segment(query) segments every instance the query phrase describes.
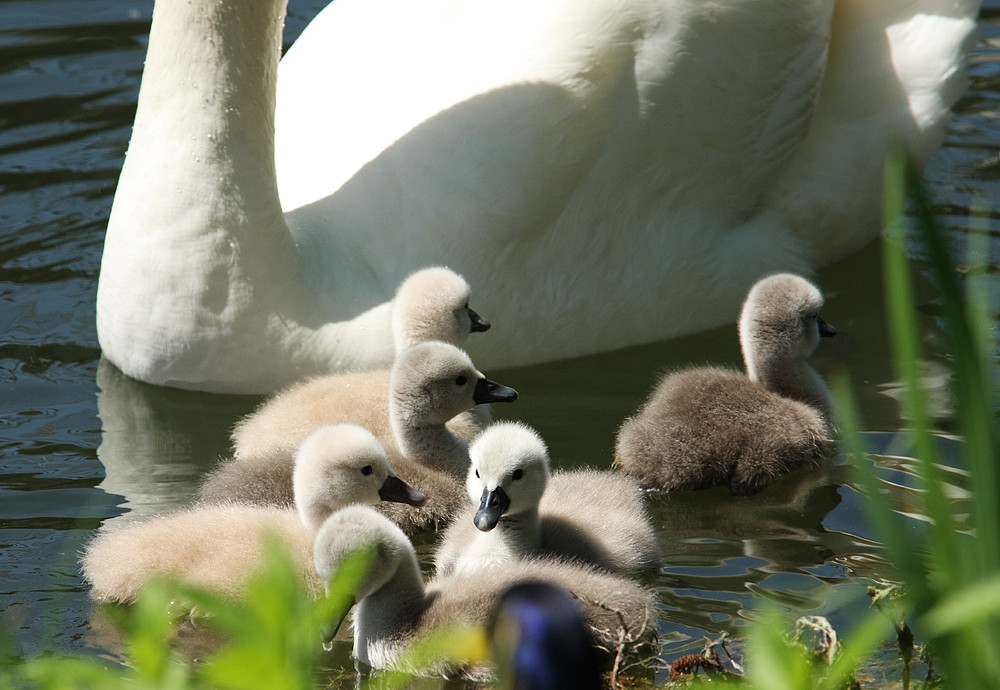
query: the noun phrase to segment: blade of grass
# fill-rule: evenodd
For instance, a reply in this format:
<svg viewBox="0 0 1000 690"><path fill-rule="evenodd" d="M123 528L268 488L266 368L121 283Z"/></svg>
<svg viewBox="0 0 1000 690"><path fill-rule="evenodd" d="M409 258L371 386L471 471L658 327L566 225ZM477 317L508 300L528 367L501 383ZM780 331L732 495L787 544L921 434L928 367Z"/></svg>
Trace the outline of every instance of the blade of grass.
<svg viewBox="0 0 1000 690"><path fill-rule="evenodd" d="M963 568L953 537L955 530L951 510L943 489L944 483L938 469L939 453L930 432L931 424L920 369L923 358L915 315L912 283L905 248L904 214L906 194L906 159L898 154L887 160L885 187L885 250L883 256L891 341L893 346L895 370L904 387L903 406L912 426L915 454L923 481L925 504L924 512L931 520L931 547L928 552L933 562L933 576L941 578L950 585L961 581ZM926 591L920 591L915 602L919 613L931 605Z"/></svg>
<svg viewBox="0 0 1000 690"><path fill-rule="evenodd" d="M941 636L951 634L969 626L1000 615L1000 573L988 579L968 586L944 598L923 617L923 626L930 636Z"/></svg>
<svg viewBox="0 0 1000 690"><path fill-rule="evenodd" d="M989 220L982 204L975 204L968 241L968 270L966 278L965 309L963 313L974 361L962 369L962 374L976 379L960 388L960 393L969 397L959 405L962 412L961 425L970 472L976 481L976 499L973 508L977 537L974 541L980 566L979 576L1000 572L1000 474L996 461L1000 451L994 414L996 406L990 386L991 354L997 349L990 323L990 303L987 267L989 252Z"/></svg>
<svg viewBox="0 0 1000 690"><path fill-rule="evenodd" d="M885 500L883 487L862 442L860 431L860 423L846 374L840 373L831 377L838 423L848 459L867 498L862 505L869 519L879 534L889 559L901 578L905 579L912 595L919 601L929 601L931 596L924 563L921 558L919 545L904 521L893 512L889 502Z"/></svg>
<svg viewBox="0 0 1000 690"><path fill-rule="evenodd" d="M982 347L986 338L982 330L985 323L974 314L983 307L963 294L952 256L925 189L911 168L909 186L914 204L920 240L927 253L931 274L942 300L942 321L952 359L956 408L956 421L967 448L966 457L976 464L977 499L974 505L975 520L981 544L1000 545L1000 489L996 461L996 428L993 420L988 371ZM979 553L982 563L967 564L975 568L964 570L972 578L1000 569L1000 551L992 547ZM970 248L970 264L975 264L975 243ZM977 221L973 215L973 230L969 240L975 238ZM976 283L974 270L969 282ZM978 328L972 323L978 321Z"/></svg>
<svg viewBox="0 0 1000 690"><path fill-rule="evenodd" d="M840 651L816 690L838 690L847 687L852 674L862 662L890 636L892 627L887 618L878 612L871 612L863 618L860 624L854 626L848 635L842 637Z"/></svg>
<svg viewBox="0 0 1000 690"><path fill-rule="evenodd" d="M767 611L753 626L751 632L748 636L747 657L753 662L747 664L747 674L752 686L772 690L815 690L815 676L812 665L802 649L788 643L780 614L776 611Z"/></svg>

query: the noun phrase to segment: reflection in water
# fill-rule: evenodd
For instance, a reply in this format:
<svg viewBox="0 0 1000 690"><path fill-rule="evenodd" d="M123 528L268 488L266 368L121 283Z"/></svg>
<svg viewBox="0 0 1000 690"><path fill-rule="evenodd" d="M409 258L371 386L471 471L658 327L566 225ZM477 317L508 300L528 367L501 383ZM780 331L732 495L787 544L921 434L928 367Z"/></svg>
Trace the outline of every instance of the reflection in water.
<svg viewBox="0 0 1000 690"><path fill-rule="evenodd" d="M258 399L250 397L216 396L148 385L129 378L102 357L97 372L98 412L103 428L102 439L97 454L105 470L105 478L98 487L107 492L123 496L130 518L152 514L190 503L196 491L200 477L229 452L229 429L238 417L252 410Z"/></svg>

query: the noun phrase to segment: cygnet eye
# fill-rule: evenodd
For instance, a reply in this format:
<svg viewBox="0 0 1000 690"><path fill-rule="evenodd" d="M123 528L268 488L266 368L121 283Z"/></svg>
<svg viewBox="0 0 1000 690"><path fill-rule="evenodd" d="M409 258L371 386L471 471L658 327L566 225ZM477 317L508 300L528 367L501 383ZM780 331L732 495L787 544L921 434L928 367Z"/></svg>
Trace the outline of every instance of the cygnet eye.
<svg viewBox="0 0 1000 690"><path fill-rule="evenodd" d="M524 473L523 469L519 469L515 470L512 476L513 480L519 480L523 477Z"/></svg>
<svg viewBox="0 0 1000 690"><path fill-rule="evenodd" d="M480 475L478 469L476 469L475 472L475 476L476 478L480 478Z"/></svg>
<svg viewBox="0 0 1000 690"><path fill-rule="evenodd" d="M467 383L468 379L464 375L460 375L455 379L455 383L459 386L463 386Z"/></svg>
<svg viewBox="0 0 1000 690"><path fill-rule="evenodd" d="M365 465L361 470L362 474L368 476L366 475L371 475L373 472L373 467L370 465Z"/></svg>

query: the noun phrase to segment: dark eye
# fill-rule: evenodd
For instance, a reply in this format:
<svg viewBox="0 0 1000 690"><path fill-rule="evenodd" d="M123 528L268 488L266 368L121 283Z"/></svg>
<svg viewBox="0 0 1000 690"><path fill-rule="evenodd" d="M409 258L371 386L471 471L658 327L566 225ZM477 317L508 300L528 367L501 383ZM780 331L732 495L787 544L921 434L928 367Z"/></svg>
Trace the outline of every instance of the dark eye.
<svg viewBox="0 0 1000 690"><path fill-rule="evenodd" d="M477 468L475 471L475 474L476 478L480 478L480 475Z"/></svg>
<svg viewBox="0 0 1000 690"><path fill-rule="evenodd" d="M371 475L373 472L373 467L370 465L365 465L361 470L362 474L368 476L366 475Z"/></svg>
<svg viewBox="0 0 1000 690"><path fill-rule="evenodd" d="M518 470L515 470L512 476L513 480L519 480L523 477L524 473L525 472L521 469L516 469Z"/></svg>
<svg viewBox="0 0 1000 690"><path fill-rule="evenodd" d="M455 379L455 383L459 386L463 386L467 383L467 379L464 375L460 375Z"/></svg>

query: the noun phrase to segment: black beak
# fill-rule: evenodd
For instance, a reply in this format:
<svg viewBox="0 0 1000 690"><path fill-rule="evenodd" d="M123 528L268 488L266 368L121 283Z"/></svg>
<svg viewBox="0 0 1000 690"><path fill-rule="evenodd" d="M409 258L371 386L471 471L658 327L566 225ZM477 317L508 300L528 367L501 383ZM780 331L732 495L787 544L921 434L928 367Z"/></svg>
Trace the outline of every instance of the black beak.
<svg viewBox="0 0 1000 690"><path fill-rule="evenodd" d="M405 482L395 476L388 476L379 490L379 496L384 501L402 503L417 507L421 506L426 502L427 498L425 494L419 491L414 489Z"/></svg>
<svg viewBox="0 0 1000 690"><path fill-rule="evenodd" d="M834 337L837 333L837 329L824 320L817 314L817 321L820 337Z"/></svg>
<svg viewBox="0 0 1000 690"><path fill-rule="evenodd" d="M486 332L491 326L491 322L481 316L471 308L467 309L471 321L470 332Z"/></svg>
<svg viewBox="0 0 1000 690"><path fill-rule="evenodd" d="M474 517L474 523L479 530L486 532L491 531L497 524L500 518L508 509L510 502L509 498L501 487L498 487L491 492L484 488L479 508Z"/></svg>
<svg viewBox="0 0 1000 690"><path fill-rule="evenodd" d="M495 402L512 402L516 400L518 396L516 390L484 378L478 380L475 389L473 399L476 404L481 404Z"/></svg>

